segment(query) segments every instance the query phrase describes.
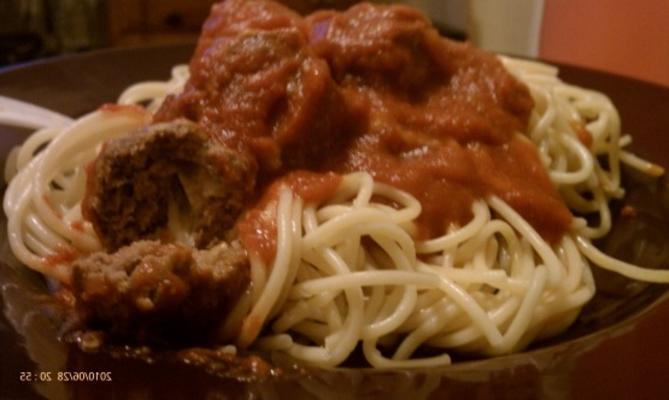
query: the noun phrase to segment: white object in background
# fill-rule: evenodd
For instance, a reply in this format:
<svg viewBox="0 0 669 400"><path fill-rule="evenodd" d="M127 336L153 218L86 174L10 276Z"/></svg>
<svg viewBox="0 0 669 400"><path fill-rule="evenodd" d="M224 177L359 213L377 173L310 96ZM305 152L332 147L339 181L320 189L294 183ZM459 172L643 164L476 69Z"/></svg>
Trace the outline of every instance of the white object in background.
<svg viewBox="0 0 669 400"><path fill-rule="evenodd" d="M70 124L73 120L65 115L25 102L0 95L0 125L5 125L21 127L33 129L39 129L47 127L58 127Z"/></svg>
<svg viewBox="0 0 669 400"><path fill-rule="evenodd" d="M479 47L492 51L521 56L538 57L540 37L544 6L544 0L469 0L469 26L468 32L470 40Z"/></svg>

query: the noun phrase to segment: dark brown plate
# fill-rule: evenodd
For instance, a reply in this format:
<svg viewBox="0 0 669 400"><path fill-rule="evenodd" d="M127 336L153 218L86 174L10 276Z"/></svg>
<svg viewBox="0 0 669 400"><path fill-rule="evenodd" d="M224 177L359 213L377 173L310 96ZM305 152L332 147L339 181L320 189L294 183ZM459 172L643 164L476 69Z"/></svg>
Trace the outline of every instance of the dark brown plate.
<svg viewBox="0 0 669 400"><path fill-rule="evenodd" d="M39 300L45 289L37 276L25 271L19 273L0 263L0 281L4 313L0 317L0 398L28 398L41 395L51 398L212 398L281 398L289 394L293 398L404 398L473 396L480 398L590 397L597 394L607 398L660 397L665 372L669 367L669 347L661 341L669 332L669 303L665 302L667 286L642 284L596 270L599 293L568 331L556 338L534 345L524 353L489 359L462 361L444 368L406 371L376 371L365 369L312 370L306 375L253 384L224 379L200 366L187 365L156 355L153 363L105 354L84 354L59 342L56 337L57 316ZM35 103L71 116L79 116L115 99L125 86L141 80L167 79L172 65L188 61L193 46L181 45L106 51L50 60L0 72L0 94ZM669 89L621 77L563 65L560 76L566 81L599 90L608 94L619 108L624 131L634 135L633 149L642 156L669 168ZM599 245L611 254L650 267L669 266L669 191L666 184L627 173L628 197L624 200L640 209L637 219L617 219L611 234ZM112 382L65 382L66 372L96 372L111 372ZM0 126L0 155L5 156L11 147L24 139L26 133ZM3 217L0 238L0 259L6 264L15 263L8 249ZM21 381L28 372L50 381L38 383Z"/></svg>

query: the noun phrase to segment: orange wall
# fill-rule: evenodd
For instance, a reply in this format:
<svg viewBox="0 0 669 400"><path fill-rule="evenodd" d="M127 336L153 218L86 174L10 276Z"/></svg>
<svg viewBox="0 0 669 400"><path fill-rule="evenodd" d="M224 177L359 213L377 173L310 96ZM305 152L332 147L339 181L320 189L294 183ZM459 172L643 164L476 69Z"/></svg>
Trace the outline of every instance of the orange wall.
<svg viewBox="0 0 669 400"><path fill-rule="evenodd" d="M547 59L604 70L653 82L669 87L669 0L645 0L641 1L623 0L598 1L594 0L545 0L545 8L540 47L540 57Z"/></svg>

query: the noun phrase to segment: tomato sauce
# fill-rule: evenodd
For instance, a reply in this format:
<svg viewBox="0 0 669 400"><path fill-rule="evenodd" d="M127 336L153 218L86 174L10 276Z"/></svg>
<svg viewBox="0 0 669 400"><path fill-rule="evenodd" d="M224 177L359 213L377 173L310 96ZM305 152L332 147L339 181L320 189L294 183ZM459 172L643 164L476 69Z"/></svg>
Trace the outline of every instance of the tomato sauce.
<svg viewBox="0 0 669 400"><path fill-rule="evenodd" d="M80 232L83 232L84 230L84 221L82 220L76 220L72 222L71 221L70 226L71 228Z"/></svg>
<svg viewBox="0 0 669 400"><path fill-rule="evenodd" d="M69 264L76 260L80 255L77 250L71 247L58 246L55 253L52 255L44 257L42 261L45 267L53 267L60 264Z"/></svg>
<svg viewBox="0 0 669 400"><path fill-rule="evenodd" d="M582 144L591 149L594 139L592 135L583 123L579 121L572 121L570 124L575 133L576 133L577 137Z"/></svg>
<svg viewBox="0 0 669 400"><path fill-rule="evenodd" d="M276 238L271 213L265 212L269 203L276 201L278 182L289 185L307 201L320 202L333 192L334 179L326 178L327 184L313 177L367 170L379 181L394 185L418 197L424 209L417 223L420 237L431 237L444 233L451 224L465 224L471 217L472 201L493 194L505 200L551 242L557 241L570 225L571 216L544 169L534 145L523 136L533 104L527 87L509 74L495 56L466 44L441 38L423 15L407 7L359 4L344 12L325 11L302 17L284 7L268 1L229 0L214 6L190 65L191 77L181 95L169 96L155 117L158 122L183 117L199 122L213 138L254 157L258 165L257 199L238 222L238 230L247 249L256 249L266 261L272 258Z"/></svg>
<svg viewBox="0 0 669 400"><path fill-rule="evenodd" d="M134 114L139 117L144 118L149 116L145 108L137 105L124 105L113 103L106 103L99 107L98 111L103 113L112 114L123 113Z"/></svg>
<svg viewBox="0 0 669 400"><path fill-rule="evenodd" d="M275 254L277 237L276 214L278 199L282 187L287 187L306 204L321 204L333 196L341 181L341 176L334 173L317 173L301 170L290 173L275 181L264 193L261 199L245 213L237 225L239 236L245 248L254 249L268 267L270 266Z"/></svg>

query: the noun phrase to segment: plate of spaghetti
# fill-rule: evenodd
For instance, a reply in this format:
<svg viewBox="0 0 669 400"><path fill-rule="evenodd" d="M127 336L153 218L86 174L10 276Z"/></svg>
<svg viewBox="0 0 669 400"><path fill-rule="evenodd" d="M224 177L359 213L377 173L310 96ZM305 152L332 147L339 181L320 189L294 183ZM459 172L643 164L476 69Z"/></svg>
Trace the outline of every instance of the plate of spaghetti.
<svg viewBox="0 0 669 400"><path fill-rule="evenodd" d="M20 92L16 95L70 115L59 123L6 138L4 209L6 220L3 285L6 305L32 300L47 307L56 336L76 360L112 353L112 359L203 370L228 382L260 382L260 393L283 378L325 374L303 380L302 389L311 396L340 385L334 375L365 371L393 387L404 373L486 371L581 350L629 323L662 298L669 275L666 250L666 193L661 162L662 148L631 147L633 139L659 127L625 122L607 93L587 87L589 78L601 79L602 74L494 54L441 37L424 16L408 7L361 4L344 11L319 11L304 17L274 2L227 0L214 6L196 45L91 54L35 66L62 78L39 90L61 93L48 99ZM405 392L427 396L440 386L433 374ZM22 322L16 305L9 319Z"/></svg>

